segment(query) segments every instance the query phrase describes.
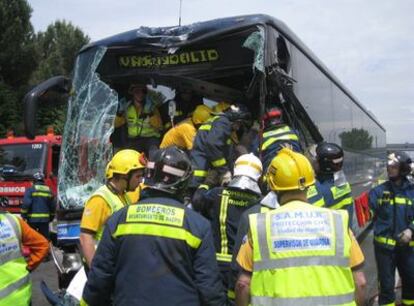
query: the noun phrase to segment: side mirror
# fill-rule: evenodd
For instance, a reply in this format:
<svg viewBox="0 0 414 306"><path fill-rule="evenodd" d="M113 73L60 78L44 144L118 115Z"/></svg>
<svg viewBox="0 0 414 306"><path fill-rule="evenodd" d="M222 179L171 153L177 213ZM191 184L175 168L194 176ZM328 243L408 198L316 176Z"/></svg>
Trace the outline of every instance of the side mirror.
<svg viewBox="0 0 414 306"><path fill-rule="evenodd" d="M70 92L71 88L71 80L63 76L55 76L45 81L38 85L26 94L23 100L24 106L24 125L25 133L26 137L30 139L34 139L36 135L36 116L37 110L39 103L50 102L57 103L61 103L57 97L63 98L68 96Z"/></svg>

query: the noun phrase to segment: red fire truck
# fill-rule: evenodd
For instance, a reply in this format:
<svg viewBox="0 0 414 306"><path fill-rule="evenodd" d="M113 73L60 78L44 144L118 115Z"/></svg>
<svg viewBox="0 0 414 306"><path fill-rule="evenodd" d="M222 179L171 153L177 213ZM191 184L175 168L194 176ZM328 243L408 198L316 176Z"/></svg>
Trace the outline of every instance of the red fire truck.
<svg viewBox="0 0 414 306"><path fill-rule="evenodd" d="M57 180L59 160L59 156L62 137L54 134L50 129L46 135L37 136L32 140L25 137L14 137L12 133L8 133L7 137L0 140L0 210L6 210L13 213L20 213L20 210L26 188L31 187L33 180L33 175L37 172L42 172L45 178L45 182L56 196L57 186Z"/></svg>

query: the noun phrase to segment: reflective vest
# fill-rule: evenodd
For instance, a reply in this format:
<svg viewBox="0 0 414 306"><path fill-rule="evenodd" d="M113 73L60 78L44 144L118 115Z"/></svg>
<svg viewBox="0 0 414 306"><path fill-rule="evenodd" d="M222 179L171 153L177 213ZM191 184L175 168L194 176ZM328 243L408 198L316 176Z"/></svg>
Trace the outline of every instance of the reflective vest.
<svg viewBox="0 0 414 306"><path fill-rule="evenodd" d="M122 208L126 205L130 205L132 203L131 202L127 194L124 194L124 199L125 197L126 204L123 203L119 197L115 194L105 185L103 185L90 197L99 196L103 198L108 205L110 209L111 213L111 215ZM104 226L102 226L98 231L95 236L95 240L99 242L101 240L104 228Z"/></svg>
<svg viewBox="0 0 414 306"><path fill-rule="evenodd" d="M26 268L27 264L22 254L21 246L22 240L20 223L16 216L6 213L0 213L0 237L1 241L0 248L0 305L25 306L29 305L31 300L31 283L29 273Z"/></svg>
<svg viewBox="0 0 414 306"><path fill-rule="evenodd" d="M335 185L330 188L333 199L333 201L332 205L328 205L327 207L333 209L348 209L349 206L353 204L353 199L352 194L351 187L349 183L347 183L342 186L337 187Z"/></svg>
<svg viewBox="0 0 414 306"><path fill-rule="evenodd" d="M355 305L354 296L355 287L349 261L351 244L351 240L348 233L348 214L344 211L335 211L317 207L298 201L293 201L275 210L262 214L254 214L249 216L253 251L253 272L251 284L251 305L293 305L297 306L320 305Z"/></svg>
<svg viewBox="0 0 414 306"><path fill-rule="evenodd" d="M140 117L140 113L139 115L134 105L130 105L127 110L127 119L128 133L128 137L132 138L141 137L160 137L159 131L150 124L150 120L146 113L144 117Z"/></svg>

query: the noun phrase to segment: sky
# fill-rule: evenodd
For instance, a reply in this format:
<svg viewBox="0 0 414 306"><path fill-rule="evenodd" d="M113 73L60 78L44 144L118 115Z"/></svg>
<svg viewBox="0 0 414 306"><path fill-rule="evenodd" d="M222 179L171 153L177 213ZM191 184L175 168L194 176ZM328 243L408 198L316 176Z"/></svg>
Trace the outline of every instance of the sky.
<svg viewBox="0 0 414 306"><path fill-rule="evenodd" d="M386 129L388 143L414 143L414 41L412 32L414 28L414 1L409 0L232 0L182 0L182 24L231 16L261 13L270 15L285 22L297 35L342 82L366 108L374 114ZM27 0L33 9L31 21L36 31L44 31L48 25L57 20L66 20L79 27L94 41L142 26L169 26L178 24L179 8L180 0L48 0Z"/></svg>

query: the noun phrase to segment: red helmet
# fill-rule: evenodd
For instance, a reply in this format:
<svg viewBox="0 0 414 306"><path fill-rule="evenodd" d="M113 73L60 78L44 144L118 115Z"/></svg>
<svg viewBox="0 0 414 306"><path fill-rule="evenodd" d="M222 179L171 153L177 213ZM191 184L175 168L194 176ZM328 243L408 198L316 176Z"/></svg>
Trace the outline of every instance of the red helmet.
<svg viewBox="0 0 414 306"><path fill-rule="evenodd" d="M270 127L279 125L283 123L282 115L283 115L282 111L280 108L276 107L271 107L271 108L267 110L263 118L264 122L264 126L266 130L268 128Z"/></svg>

